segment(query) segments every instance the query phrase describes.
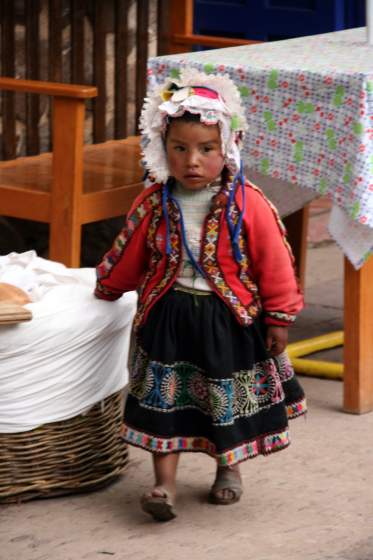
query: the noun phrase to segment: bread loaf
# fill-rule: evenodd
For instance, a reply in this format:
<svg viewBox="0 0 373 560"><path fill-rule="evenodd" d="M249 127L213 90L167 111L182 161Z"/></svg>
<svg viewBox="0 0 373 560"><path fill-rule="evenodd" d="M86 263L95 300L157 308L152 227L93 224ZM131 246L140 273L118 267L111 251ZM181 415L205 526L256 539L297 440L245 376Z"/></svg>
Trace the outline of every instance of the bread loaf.
<svg viewBox="0 0 373 560"><path fill-rule="evenodd" d="M25 291L13 285L4 282L0 282L0 302L10 302L22 305L26 304L31 303L31 300Z"/></svg>

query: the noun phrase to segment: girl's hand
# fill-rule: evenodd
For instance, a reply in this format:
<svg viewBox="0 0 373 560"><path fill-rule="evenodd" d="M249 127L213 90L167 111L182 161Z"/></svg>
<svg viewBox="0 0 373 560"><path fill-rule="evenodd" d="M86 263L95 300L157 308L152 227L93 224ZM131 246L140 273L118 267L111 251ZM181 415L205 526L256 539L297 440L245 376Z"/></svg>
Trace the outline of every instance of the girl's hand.
<svg viewBox="0 0 373 560"><path fill-rule="evenodd" d="M285 349L287 345L288 341L288 327L284 326L280 326L270 325L267 329L266 342L267 348L272 356L276 356L282 353Z"/></svg>

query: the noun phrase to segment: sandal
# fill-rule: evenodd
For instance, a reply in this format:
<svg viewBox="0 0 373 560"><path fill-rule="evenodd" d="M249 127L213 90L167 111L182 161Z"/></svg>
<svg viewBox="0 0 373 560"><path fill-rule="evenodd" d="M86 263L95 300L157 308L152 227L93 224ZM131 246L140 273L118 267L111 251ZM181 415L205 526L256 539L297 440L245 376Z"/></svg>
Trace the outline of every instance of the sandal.
<svg viewBox="0 0 373 560"><path fill-rule="evenodd" d="M176 515L170 493L164 488L159 488L159 490L164 495L155 495L152 493L145 493L141 498L141 506L143 511L152 515L153 519L157 521L169 521L175 518Z"/></svg>
<svg viewBox="0 0 373 560"><path fill-rule="evenodd" d="M239 501L243 492L241 478L239 472L228 468L218 469L215 481L210 491L208 498L210 503L221 505L230 505ZM222 492L224 490L229 490L231 494L230 498L223 497Z"/></svg>

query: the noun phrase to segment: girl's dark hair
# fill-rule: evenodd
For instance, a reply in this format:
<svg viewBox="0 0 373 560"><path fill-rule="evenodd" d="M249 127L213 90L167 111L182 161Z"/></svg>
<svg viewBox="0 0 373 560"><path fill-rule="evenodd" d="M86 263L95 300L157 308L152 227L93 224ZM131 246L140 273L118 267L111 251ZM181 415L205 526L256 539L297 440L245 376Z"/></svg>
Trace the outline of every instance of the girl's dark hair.
<svg viewBox="0 0 373 560"><path fill-rule="evenodd" d="M196 114L186 111L181 116L177 117L169 117L170 123L174 120L179 120L186 122L200 122L200 114Z"/></svg>
<svg viewBox="0 0 373 560"><path fill-rule="evenodd" d="M165 133L165 138L166 140L168 134L169 128L172 122L177 121L187 122L194 123L200 123L200 115L191 113L192 112L185 111L181 116L177 117L172 117L168 116L167 119L167 125Z"/></svg>

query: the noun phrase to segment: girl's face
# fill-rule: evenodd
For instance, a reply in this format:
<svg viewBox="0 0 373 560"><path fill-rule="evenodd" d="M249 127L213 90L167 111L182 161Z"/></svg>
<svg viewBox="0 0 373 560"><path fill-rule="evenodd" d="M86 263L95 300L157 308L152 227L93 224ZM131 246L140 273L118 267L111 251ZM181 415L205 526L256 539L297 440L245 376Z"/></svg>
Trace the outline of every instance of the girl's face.
<svg viewBox="0 0 373 560"><path fill-rule="evenodd" d="M180 182L186 188L192 190L201 190L209 183L219 177L224 167L224 158L221 149L220 131L218 125L208 125L198 122L187 122L176 118L170 123L166 141L166 150L170 172L171 175Z"/></svg>

